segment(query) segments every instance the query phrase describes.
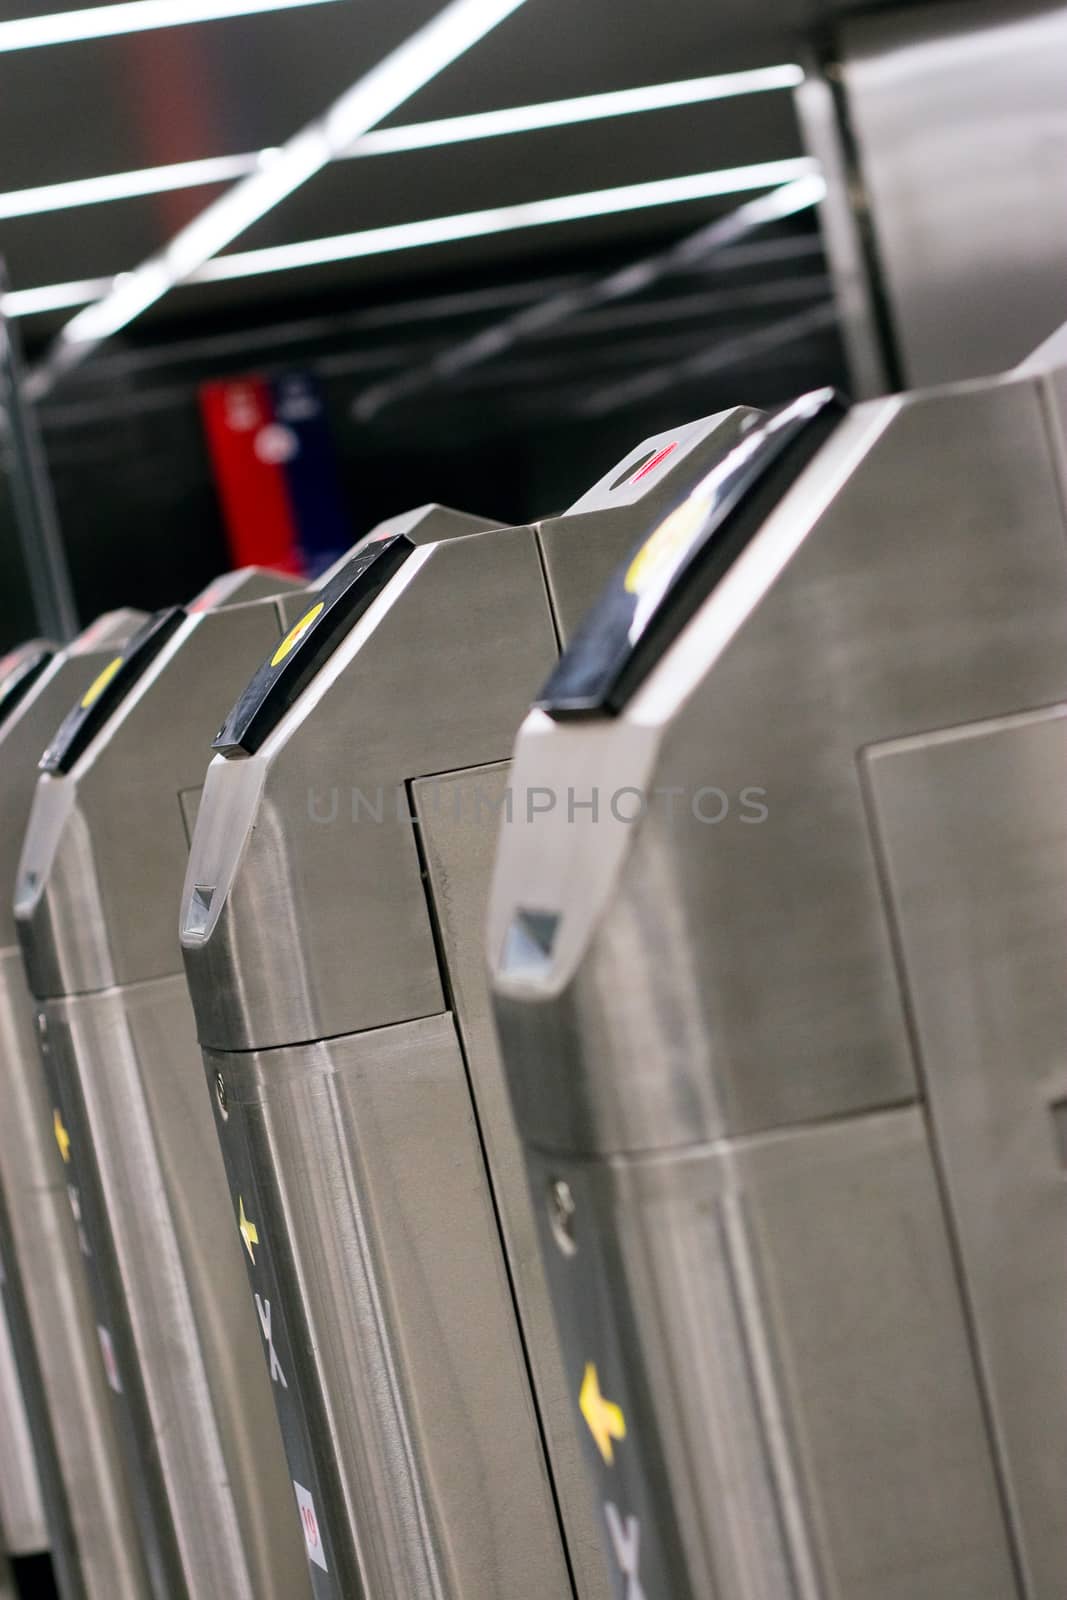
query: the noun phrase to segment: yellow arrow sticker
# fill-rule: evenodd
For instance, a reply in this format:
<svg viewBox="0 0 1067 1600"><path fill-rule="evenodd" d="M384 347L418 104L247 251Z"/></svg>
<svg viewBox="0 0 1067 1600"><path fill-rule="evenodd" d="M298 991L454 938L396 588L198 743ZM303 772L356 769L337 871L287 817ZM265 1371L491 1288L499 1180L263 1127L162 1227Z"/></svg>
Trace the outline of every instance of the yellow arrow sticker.
<svg viewBox="0 0 1067 1600"><path fill-rule="evenodd" d="M120 655L112 660L99 674L84 695L80 703L83 710L89 709L96 701L112 681L123 664L124 657Z"/></svg>
<svg viewBox="0 0 1067 1600"><path fill-rule="evenodd" d="M63 1122L59 1108L54 1108L53 1119L53 1129L56 1142L64 1164L68 1164L70 1160L70 1148L71 1142L69 1134Z"/></svg>
<svg viewBox="0 0 1067 1600"><path fill-rule="evenodd" d="M595 1364L589 1362L585 1368L579 1399L580 1410L606 1463L612 1466L614 1459L613 1441L620 1442L626 1437L626 1422L621 1408L616 1404L608 1401L602 1396Z"/></svg>
<svg viewBox="0 0 1067 1600"><path fill-rule="evenodd" d="M243 1204L243 1197L239 1197L239 1229L253 1265L255 1264L254 1246L259 1244L259 1237L257 1227L246 1216Z"/></svg>
<svg viewBox="0 0 1067 1600"><path fill-rule="evenodd" d="M270 667L276 667L284 661L318 618L324 609L324 602L319 602L302 617L293 627L282 642L271 659Z"/></svg>

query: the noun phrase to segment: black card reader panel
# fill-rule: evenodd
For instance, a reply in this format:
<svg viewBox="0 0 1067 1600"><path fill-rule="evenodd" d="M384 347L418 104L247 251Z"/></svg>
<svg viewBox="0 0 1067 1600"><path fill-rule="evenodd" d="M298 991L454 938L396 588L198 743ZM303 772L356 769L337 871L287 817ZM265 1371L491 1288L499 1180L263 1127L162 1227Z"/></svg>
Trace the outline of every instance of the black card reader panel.
<svg viewBox="0 0 1067 1600"><path fill-rule="evenodd" d="M55 651L51 645L27 646L0 660L0 723L6 720L14 711L54 657Z"/></svg>
<svg viewBox="0 0 1067 1600"><path fill-rule="evenodd" d="M847 412L847 404L833 389L821 389L783 407L749 433L643 541L612 578L580 626L537 699L535 705L558 720L619 713L709 593Z"/></svg>
<svg viewBox="0 0 1067 1600"><path fill-rule="evenodd" d="M231 758L255 753L342 639L416 548L404 534L367 542L317 596L309 590L308 608L268 660L256 672L225 721L213 743L213 750Z"/></svg>
<svg viewBox="0 0 1067 1600"><path fill-rule="evenodd" d="M179 606L156 611L103 669L65 719L41 759L39 766L43 772L61 774L68 772L163 647L186 619L186 611Z"/></svg>

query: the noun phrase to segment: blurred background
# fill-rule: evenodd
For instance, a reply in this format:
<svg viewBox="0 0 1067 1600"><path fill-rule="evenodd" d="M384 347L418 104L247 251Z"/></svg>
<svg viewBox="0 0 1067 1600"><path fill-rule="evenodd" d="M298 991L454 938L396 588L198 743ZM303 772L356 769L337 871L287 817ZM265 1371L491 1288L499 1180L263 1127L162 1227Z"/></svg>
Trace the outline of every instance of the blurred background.
<svg viewBox="0 0 1067 1600"><path fill-rule="evenodd" d="M8 0L0 21L0 252L6 265L5 467L0 515L0 648L43 627L64 632L118 603L150 608L187 599L222 569L247 560L317 571L381 518L428 499L509 521L557 512L645 435L740 402L764 407L831 383L858 397L994 371L1019 359L1066 316L1067 9L975 2L835 8L809 0L666 0L532 0L486 9L467 48L438 29L436 61L405 80L403 46L443 12L439 0L128 0L77 8L52 0ZM384 62L400 63L395 105L352 140L342 117L327 158L290 142ZM190 225L228 196L237 209L219 248L205 248ZM255 179L282 173L271 194Z"/></svg>

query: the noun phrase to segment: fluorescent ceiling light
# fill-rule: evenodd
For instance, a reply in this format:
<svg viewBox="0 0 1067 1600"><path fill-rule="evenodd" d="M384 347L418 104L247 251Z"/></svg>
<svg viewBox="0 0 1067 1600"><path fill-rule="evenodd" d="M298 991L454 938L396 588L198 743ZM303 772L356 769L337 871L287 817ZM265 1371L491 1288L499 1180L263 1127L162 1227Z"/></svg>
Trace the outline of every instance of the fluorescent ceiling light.
<svg viewBox="0 0 1067 1600"><path fill-rule="evenodd" d="M239 179L256 170L259 163L255 156L234 156L208 159L34 187L0 194L0 220L33 215Z"/></svg>
<svg viewBox="0 0 1067 1600"><path fill-rule="evenodd" d="M215 282L369 256L393 251L491 235L508 231L698 200L785 183L814 173L817 165L809 158L797 158L714 171L510 205L227 255L210 260L193 275L193 282Z"/></svg>
<svg viewBox="0 0 1067 1600"><path fill-rule="evenodd" d="M717 75L455 117L375 131L364 137L350 155L391 153L556 127L796 87L803 81L803 69L797 65L785 64L749 71Z"/></svg>
<svg viewBox="0 0 1067 1600"><path fill-rule="evenodd" d="M346 159L405 152L590 122L794 87L803 80L803 71L798 65L784 64L757 70L698 78L369 131L339 155ZM242 179L267 163L277 152L264 151L179 163L0 193L0 220Z"/></svg>
<svg viewBox="0 0 1067 1600"><path fill-rule="evenodd" d="M817 177L817 164L809 158L796 158L500 207L223 256L210 261L189 276L190 284L231 280L496 234L519 229L686 202ZM119 280L106 279L61 284L8 292L0 303L4 315L17 317L84 304L122 286ZM794 189L789 198L797 203L802 192ZM815 203L821 194L821 187L806 203Z"/></svg>
<svg viewBox="0 0 1067 1600"><path fill-rule="evenodd" d="M125 0L125 2L0 22L0 53L153 30L210 21L335 3L339 0Z"/></svg>
<svg viewBox="0 0 1067 1600"><path fill-rule="evenodd" d="M14 318L82 306L102 296L113 286L112 278L61 283L22 290L9 290L0 299L0 311L5 317Z"/></svg>
<svg viewBox="0 0 1067 1600"><path fill-rule="evenodd" d="M131 272L121 275L107 295L77 314L65 328L31 382L36 393L43 393L58 376L81 361L91 350L135 318L303 184L337 154L455 61L524 2L520 0L451 0L447 6L353 84L327 111L296 134L249 175L205 208L160 251Z"/></svg>

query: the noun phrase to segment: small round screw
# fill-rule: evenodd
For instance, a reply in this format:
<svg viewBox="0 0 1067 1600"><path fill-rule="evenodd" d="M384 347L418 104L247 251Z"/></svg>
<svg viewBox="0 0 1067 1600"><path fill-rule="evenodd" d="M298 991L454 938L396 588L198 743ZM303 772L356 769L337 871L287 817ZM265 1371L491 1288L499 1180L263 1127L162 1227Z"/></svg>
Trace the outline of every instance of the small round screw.
<svg viewBox="0 0 1067 1600"><path fill-rule="evenodd" d="M215 1091L218 1105L221 1115L225 1120L228 1116L228 1096L225 1082L222 1072L218 1071L215 1076Z"/></svg>
<svg viewBox="0 0 1067 1600"><path fill-rule="evenodd" d="M563 1254L571 1257L576 1253L575 1222L576 1204L569 1184L564 1179L555 1179L550 1182L548 1191L550 1225L555 1242Z"/></svg>

